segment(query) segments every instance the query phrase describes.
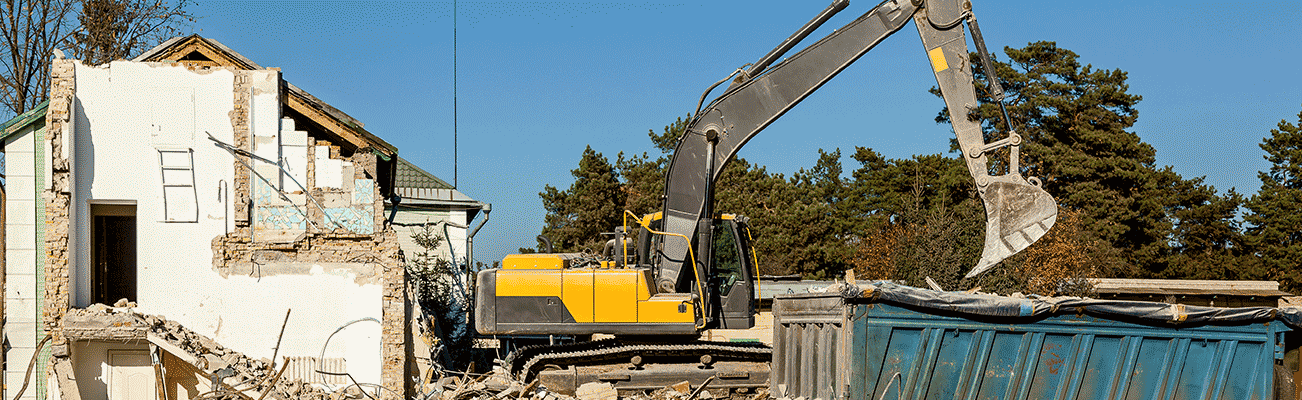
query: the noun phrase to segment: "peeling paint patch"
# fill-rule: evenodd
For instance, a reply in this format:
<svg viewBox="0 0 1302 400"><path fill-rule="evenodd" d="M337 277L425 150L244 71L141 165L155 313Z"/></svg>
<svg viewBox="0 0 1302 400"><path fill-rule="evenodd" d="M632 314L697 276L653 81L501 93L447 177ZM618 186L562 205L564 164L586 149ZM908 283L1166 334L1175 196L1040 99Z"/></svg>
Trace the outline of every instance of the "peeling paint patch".
<svg viewBox="0 0 1302 400"><path fill-rule="evenodd" d="M344 207L342 208L326 208L325 213L336 225L356 234L374 234L373 214L366 209L359 207Z"/></svg>
<svg viewBox="0 0 1302 400"><path fill-rule="evenodd" d="M290 206L258 206L255 218L256 228L264 230L287 230L304 231L307 227L307 216L296 207Z"/></svg>
<svg viewBox="0 0 1302 400"><path fill-rule="evenodd" d="M374 202L375 192L373 180L369 179L355 179L353 189L353 204L370 206Z"/></svg>
<svg viewBox="0 0 1302 400"><path fill-rule="evenodd" d="M302 196L292 196L290 201L285 201L277 190L264 181L259 179L253 183L255 189L254 198L253 228L260 240L276 238L283 240L291 239L306 231L308 227L308 218L303 208L303 202L293 198Z"/></svg>
<svg viewBox="0 0 1302 400"><path fill-rule="evenodd" d="M281 262L253 263L234 265L230 271L230 275L248 276L260 278L274 276L331 276L346 279L358 285L379 284L383 270L382 265L371 263L324 262L299 262L288 259Z"/></svg>

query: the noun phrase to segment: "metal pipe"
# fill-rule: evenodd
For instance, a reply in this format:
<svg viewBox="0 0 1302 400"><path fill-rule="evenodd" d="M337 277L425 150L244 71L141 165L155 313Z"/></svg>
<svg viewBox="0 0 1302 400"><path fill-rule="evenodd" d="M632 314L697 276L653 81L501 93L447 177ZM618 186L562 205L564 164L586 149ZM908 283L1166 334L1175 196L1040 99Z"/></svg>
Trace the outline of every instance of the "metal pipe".
<svg viewBox="0 0 1302 400"><path fill-rule="evenodd" d="M485 218L470 232L469 236L473 238L489 219L492 207L490 202L489 204L484 204L481 209L484 213Z"/></svg>
<svg viewBox="0 0 1302 400"><path fill-rule="evenodd" d="M541 253L554 253L554 248L553 244L549 238L543 235L538 235L536 238L539 242L542 247L539 249Z"/></svg>
<svg viewBox="0 0 1302 400"><path fill-rule="evenodd" d="M401 202L402 201L402 197L396 194L394 194L389 197L389 200L392 205L390 214L387 220L387 225L392 226L396 218L397 213Z"/></svg>
<svg viewBox="0 0 1302 400"><path fill-rule="evenodd" d="M353 320L340 326L328 336L322 346L314 367L314 372L323 375L328 375L343 376L348 375L347 371L338 372L326 371L322 370L320 364L325 359L324 355L332 338L338 333L348 327L356 323L367 321L375 322L382 327L385 325L379 320L372 317L365 317L359 319ZM327 384L325 377L321 376L322 384Z"/></svg>
<svg viewBox="0 0 1302 400"><path fill-rule="evenodd" d="M273 356L271 360L271 368L274 369L279 349L283 339L283 335L287 326L288 321L292 308L288 308L278 337L276 345L273 350Z"/></svg>
<svg viewBox="0 0 1302 400"><path fill-rule="evenodd" d="M455 250L448 229L449 226L462 229L468 229L468 226L444 220L439 222L443 227L444 238L447 244L450 257L450 261L454 266L457 265L457 259L455 255ZM462 298L469 298L469 292L466 288L468 279L465 279L463 271L469 269L465 267L469 262L467 256L466 263L461 266L463 267L455 268L453 272L456 276L452 277L454 282L462 294Z"/></svg>
<svg viewBox="0 0 1302 400"><path fill-rule="evenodd" d="M973 36L973 42L977 48L988 83L991 98L999 105L1002 112L1003 120L1010 133L1015 131L1005 105L1005 94L998 80L998 74L993 64L977 22L976 16L969 12L967 20L969 29Z"/></svg>
<svg viewBox="0 0 1302 400"><path fill-rule="evenodd" d="M707 326L712 316L709 310L714 310L712 296L703 290L703 284L702 279L708 279L712 271L712 264L714 213L713 197L714 189L714 180L710 175L715 167L715 152L718 141L718 132L710 128L706 133L707 142L706 163L706 170L707 178L705 182L705 189L706 197L703 207L702 218L697 221L697 243L698 247L697 254L701 256L693 262L701 263L699 267L694 265L695 270L705 269L706 274L703 278L698 271L696 275L698 291L702 306L702 318Z"/></svg>
<svg viewBox="0 0 1302 400"><path fill-rule="evenodd" d="M803 26L778 46L753 64L751 68L745 71L742 80L750 79L759 74L771 64L781 58L784 54L817 29L828 20L848 6L849 0L834 0L832 4Z"/></svg>
<svg viewBox="0 0 1302 400"><path fill-rule="evenodd" d="M473 239L483 226L488 222L492 208L490 203L485 203L481 209L484 214L484 218L468 235L466 244L467 246L467 270L472 267L474 250L473 243Z"/></svg>

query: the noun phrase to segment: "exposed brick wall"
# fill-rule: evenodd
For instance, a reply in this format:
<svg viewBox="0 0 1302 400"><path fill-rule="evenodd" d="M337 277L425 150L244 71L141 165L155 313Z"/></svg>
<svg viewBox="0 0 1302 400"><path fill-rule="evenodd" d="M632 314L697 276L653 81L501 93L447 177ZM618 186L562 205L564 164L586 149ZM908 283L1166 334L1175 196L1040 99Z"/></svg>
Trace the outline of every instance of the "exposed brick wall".
<svg viewBox="0 0 1302 400"><path fill-rule="evenodd" d="M395 230L389 229L376 236L383 236L383 242L392 247L392 252L386 253L389 257L383 267L384 283L382 321L382 385L405 393L409 392L406 377L410 376L409 364L406 359L405 342L410 336L408 330L410 317L407 312L406 270L398 253L398 243ZM381 397L385 400L394 400L401 399L400 394L387 393Z"/></svg>
<svg viewBox="0 0 1302 400"><path fill-rule="evenodd" d="M45 276L42 321L47 330L54 333L56 345L64 341L57 331L58 320L67 310L69 303L70 254L69 250L70 214L72 182L69 156L72 150L64 147L65 135L72 135L75 101L75 71L76 61L59 59L52 62L49 106L46 118L46 138L50 146L51 186L43 190L43 199L46 205L45 258L44 272Z"/></svg>
<svg viewBox="0 0 1302 400"><path fill-rule="evenodd" d="M311 225L300 239L290 243L254 242L251 227L251 184L250 171L237 161L235 167L236 230L212 240L213 269L224 276L255 263L277 262L296 263L369 263L379 265L381 283L383 288L381 349L382 357L381 384L395 392L383 391L382 399L403 399L407 393L406 380L409 373L405 347L407 323L410 319L406 305L406 271L400 256L397 234L384 226L383 200L376 185L373 213L376 233L371 235L355 234L342 229L324 232ZM235 135L235 147L251 151L249 118L250 102L248 77L244 73L236 72L234 108L231 119ZM348 158L354 164L354 176L344 179L376 179L377 158L370 151L359 151ZM308 162L308 195L322 201L327 192L317 187L313 178L316 166ZM305 207L308 218L324 226L323 215L314 202L308 201ZM314 146L308 147L308 160L314 160L317 145L331 145L310 137ZM338 146L330 146L330 157L339 159Z"/></svg>
<svg viewBox="0 0 1302 400"><path fill-rule="evenodd" d="M228 271L233 267L255 263L280 262L322 263L366 263L385 264L394 263L401 264L397 259L398 246L395 234L388 232L376 235L364 235L328 233L308 233L300 240L290 243L254 242L245 230L238 230L229 234L214 238L212 242L213 254L213 269L219 271Z"/></svg>
<svg viewBox="0 0 1302 400"><path fill-rule="evenodd" d="M251 86L249 72L234 70L234 77L233 91L234 97L234 106L229 116L232 124L233 141L236 148L252 152L251 139L250 117L252 102ZM232 163L235 170L234 179L234 205L235 211L234 224L236 228L244 228L250 225L250 211L251 197L250 172L244 165L252 162L249 157L235 154L236 160Z"/></svg>

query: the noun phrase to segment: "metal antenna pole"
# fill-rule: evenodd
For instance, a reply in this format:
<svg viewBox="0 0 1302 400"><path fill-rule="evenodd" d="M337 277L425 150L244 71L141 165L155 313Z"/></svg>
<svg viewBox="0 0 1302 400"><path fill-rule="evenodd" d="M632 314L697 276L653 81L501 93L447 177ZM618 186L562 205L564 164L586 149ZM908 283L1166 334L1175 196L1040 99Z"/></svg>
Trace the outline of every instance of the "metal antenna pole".
<svg viewBox="0 0 1302 400"><path fill-rule="evenodd" d="M457 112L457 1L454 0L453 20L454 18L453 68L454 102L454 180L453 184L454 189L458 188L458 136L457 127L458 129Z"/></svg>

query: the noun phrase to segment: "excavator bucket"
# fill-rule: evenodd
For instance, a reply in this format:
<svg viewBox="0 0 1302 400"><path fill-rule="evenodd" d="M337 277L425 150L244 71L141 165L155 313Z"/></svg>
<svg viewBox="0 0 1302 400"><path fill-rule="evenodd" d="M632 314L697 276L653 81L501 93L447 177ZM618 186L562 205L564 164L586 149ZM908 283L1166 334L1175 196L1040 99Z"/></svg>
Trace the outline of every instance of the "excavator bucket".
<svg viewBox="0 0 1302 400"><path fill-rule="evenodd" d="M1055 224L1058 210L1055 200L1041 188L1025 181L1019 176L1007 176L1010 180L991 183L982 195L987 215L987 224L985 244L981 257L976 266L967 274L966 278L974 277L989 269L999 262L1028 247L1043 236Z"/></svg>

